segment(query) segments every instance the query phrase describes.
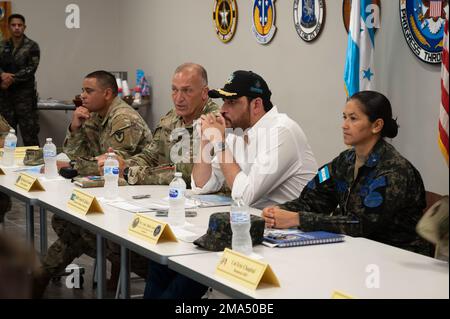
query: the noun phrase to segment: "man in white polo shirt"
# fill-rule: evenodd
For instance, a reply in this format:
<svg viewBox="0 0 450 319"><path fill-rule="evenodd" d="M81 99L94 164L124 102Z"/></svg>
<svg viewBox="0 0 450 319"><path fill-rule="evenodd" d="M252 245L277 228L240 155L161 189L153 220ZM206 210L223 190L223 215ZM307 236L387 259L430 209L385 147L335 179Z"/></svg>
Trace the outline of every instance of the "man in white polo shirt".
<svg viewBox="0 0 450 319"><path fill-rule="evenodd" d="M277 107L270 101L271 93L265 80L256 73L242 70L233 72L223 89L209 91L210 98L222 98L224 102L221 111L221 117L210 114L201 116L200 122L201 142L201 154L194 165L192 175L192 189L198 194L213 193L219 191L225 183L231 189L233 198L241 197L246 204L261 208L297 198L306 184L314 177L317 171L317 164L304 132L299 125L285 114L279 113ZM211 159L211 150L213 150L213 158Z"/></svg>

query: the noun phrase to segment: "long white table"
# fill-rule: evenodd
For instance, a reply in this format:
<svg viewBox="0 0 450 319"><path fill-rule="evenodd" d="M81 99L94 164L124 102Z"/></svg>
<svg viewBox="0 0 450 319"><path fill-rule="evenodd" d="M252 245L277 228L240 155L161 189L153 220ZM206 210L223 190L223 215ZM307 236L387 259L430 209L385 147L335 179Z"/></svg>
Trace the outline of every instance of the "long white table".
<svg viewBox="0 0 450 319"><path fill-rule="evenodd" d="M176 256L202 254L210 252L198 248L191 243L182 241L174 242L165 242L155 245L128 233L128 229L133 219L134 214L111 206L101 200L100 204L104 210L104 214L94 214L82 215L68 208L67 203L74 186L69 183L55 183L52 187L57 187L57 191L51 188L46 192L41 193L38 198L39 205L80 226L92 232L97 234L97 261L98 277L103 279L105 271L104 238L108 239L121 245L122 249L121 267L122 273L121 286L126 291L120 295L124 297L128 296L129 276L128 249L158 263L166 265L169 257ZM126 200L131 200L131 195L142 194L151 194L153 198L164 198L168 192L168 186L141 186L126 186L120 187L120 197ZM210 215L219 208L203 208L197 210L197 217L187 219L187 223L193 224L191 228L195 230L199 237L205 233L208 225ZM91 188L85 191L101 199L104 195L104 188ZM104 295L104 287L99 287L100 296ZM104 280L99 281L99 286L104 285ZM150 216L155 217L155 213L146 213ZM218 209L223 211L222 207Z"/></svg>
<svg viewBox="0 0 450 319"><path fill-rule="evenodd" d="M121 295L124 299L129 296L129 272L128 249L132 250L158 263L167 264L174 270L236 298L329 298L335 290L360 298L449 298L449 272L448 263L361 238L349 238L343 243L303 247L281 248L255 247L255 252L263 256L265 261L269 263L280 280L281 288L263 286L255 291L243 287L215 275L215 268L220 258L218 254L200 249L187 242L166 242L154 245L127 233L134 214L111 206L101 201L100 203L105 213L82 215L69 209L67 203L74 186L69 180L46 181L41 175L40 180L46 190L45 192L27 192L14 185L18 173L7 172L7 176L0 176L0 189L26 203L28 208L34 205L40 206L42 211L49 210L68 220L97 234L97 245L98 279L97 296L102 299L105 289L105 239L111 240L121 245L121 286L123 290ZM137 194L151 194L153 198L164 198L167 193L167 186L120 186L120 196L126 200ZM210 215L217 211L227 211L230 207L217 207L205 209L197 209L198 217L186 219L198 230L199 236L206 232ZM34 219L27 207L27 237L32 233ZM366 283L372 281L377 271L379 276L379 288L369 288ZM104 194L102 188L92 188L85 190L101 199ZM43 238L42 228L46 228L46 222L41 220L41 243Z"/></svg>
<svg viewBox="0 0 450 319"><path fill-rule="evenodd" d="M365 299L382 298L449 298L449 265L445 262L366 239L346 237L346 242L340 243L300 247L280 248L270 248L263 246L254 247L255 252L263 256L263 261L269 263L280 281L281 287L275 287L264 285L255 290L249 289L216 275L215 270L220 258L219 254L206 254L194 256L178 256L169 258L169 268L235 298L256 298L260 299L291 298L301 299L305 298L330 299L335 290L357 298Z"/></svg>
<svg viewBox="0 0 450 319"><path fill-rule="evenodd" d="M46 191L28 192L19 188L15 184L19 172L14 172L17 168L8 168L5 175L0 177L0 190L24 202L27 206L27 237L31 244L34 233L33 205L39 206L41 210L41 215L45 216L45 211L48 210L92 232L97 235L97 263L98 275L97 296L101 299L105 293L105 274L106 270L105 255L105 238L122 245L121 272L121 286L124 290L122 297L128 297L129 277L128 248L143 256L161 264L168 264L168 257L189 254L201 254L209 252L196 248L191 242L166 242L155 245L145 241L128 233L128 228L135 214L111 206L101 200L100 202L105 214L94 214L82 215L68 208L67 203L75 186L68 180L63 179L50 181L45 179L42 174L31 174L38 177ZM142 185L138 186L126 186L120 187L120 197L126 200L130 200L132 195L141 194L151 194L153 198L161 198L167 196L169 186L157 186ZM230 208L207 208L197 209L198 213L197 217L187 219L199 237L205 233L209 222L209 215L218 210L223 211ZM91 188L84 190L100 199L104 196L104 188ZM41 242L46 242L46 220L41 218ZM150 216L155 217L155 213L146 213Z"/></svg>

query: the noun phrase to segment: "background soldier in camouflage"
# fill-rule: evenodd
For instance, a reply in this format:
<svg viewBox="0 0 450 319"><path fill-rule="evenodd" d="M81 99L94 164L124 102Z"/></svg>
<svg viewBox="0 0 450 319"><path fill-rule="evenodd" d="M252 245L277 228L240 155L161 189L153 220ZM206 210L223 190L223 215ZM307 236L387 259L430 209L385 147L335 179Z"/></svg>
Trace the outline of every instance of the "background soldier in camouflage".
<svg viewBox="0 0 450 319"><path fill-rule="evenodd" d="M5 194L0 192L0 223L3 223L5 214L11 209L11 202L10 197ZM10 127L7 121L4 119L2 115L0 115L0 148L2 148L4 144L4 140L9 131Z"/></svg>
<svg viewBox="0 0 450 319"><path fill-rule="evenodd" d="M37 97L35 85L35 73L38 67L40 58L40 50L38 44L24 35L24 32L26 28L25 19L22 15L14 14L8 18L8 22L11 35L11 39L4 41L0 46L0 112L6 119L11 126L17 131L17 126L19 124L24 146L39 145L38 135L39 131L39 126L37 106Z"/></svg>
<svg viewBox="0 0 450 319"><path fill-rule="evenodd" d="M299 198L279 206L264 209L263 216L266 220L266 226L280 228L298 227L305 231L323 230L347 234L351 236L360 236L416 252L425 254L429 253L429 246L415 233L415 227L425 208L425 193L422 178L412 164L400 155L393 146L384 141L383 137L393 138L397 135L398 127L396 122L392 117L391 107L388 99L378 92L364 91L355 94L348 102L344 110L343 132L345 145L353 145L352 149L343 152L331 162L322 167L316 176L304 189Z"/></svg>
<svg viewBox="0 0 450 319"><path fill-rule="evenodd" d="M102 154L110 147L114 148L118 154L127 158L142 151L143 147L151 142L151 132L143 119L136 111L117 96L118 92L117 84L113 75L105 71L96 71L86 76L83 82L83 91L81 95L84 104L75 110L64 144L64 152L72 159L77 159L77 167L83 174L98 173L97 164L94 156ZM96 239L95 235L80 227L54 215L52 221L52 225L59 238L49 249L43 261L43 274L38 283L39 287L43 290L51 277L63 272L66 266L70 264L74 259L85 253L95 258ZM141 276L145 276L146 268Z"/></svg>

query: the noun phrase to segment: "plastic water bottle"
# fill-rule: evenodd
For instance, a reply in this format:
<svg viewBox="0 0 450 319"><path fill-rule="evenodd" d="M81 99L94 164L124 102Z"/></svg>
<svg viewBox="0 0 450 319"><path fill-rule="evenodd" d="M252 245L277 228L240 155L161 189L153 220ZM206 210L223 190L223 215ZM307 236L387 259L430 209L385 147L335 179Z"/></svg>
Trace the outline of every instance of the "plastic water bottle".
<svg viewBox="0 0 450 319"><path fill-rule="evenodd" d="M104 165L104 177L105 183L104 182L105 199L116 199L119 195L119 163L115 153L108 153L107 158Z"/></svg>
<svg viewBox="0 0 450 319"><path fill-rule="evenodd" d="M57 165L56 160L57 162L57 150L55 145L52 141L52 138L46 138L46 143L43 148L43 154L45 166L45 177L48 178L54 178L58 176Z"/></svg>
<svg viewBox="0 0 450 319"><path fill-rule="evenodd" d="M251 223L249 211L248 207L240 197L238 198L234 198L231 208L230 216L230 220L232 232L232 250L239 252L246 255L250 255L252 252L252 241L250 233Z"/></svg>
<svg viewBox="0 0 450 319"><path fill-rule="evenodd" d="M10 129L10 130L4 141L4 150L3 154L2 163L5 166L12 166L14 165L15 153L17 142L17 138L15 134L15 130L14 129Z"/></svg>
<svg viewBox="0 0 450 319"><path fill-rule="evenodd" d="M169 185L169 210L168 215L170 224L173 226L183 226L185 223L185 198L186 184L182 177L182 172L176 172L174 178Z"/></svg>

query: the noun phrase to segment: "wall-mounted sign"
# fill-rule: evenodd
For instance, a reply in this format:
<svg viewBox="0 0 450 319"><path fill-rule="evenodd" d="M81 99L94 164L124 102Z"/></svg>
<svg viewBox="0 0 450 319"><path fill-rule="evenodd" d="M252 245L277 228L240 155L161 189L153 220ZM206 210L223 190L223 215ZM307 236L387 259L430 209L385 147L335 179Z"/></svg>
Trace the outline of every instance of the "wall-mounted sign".
<svg viewBox="0 0 450 319"><path fill-rule="evenodd" d="M275 23L275 0L254 0L253 4L252 17L252 24L253 22L252 30L256 38L258 43L262 44L266 44L270 42L274 35L276 30Z"/></svg>
<svg viewBox="0 0 450 319"><path fill-rule="evenodd" d="M294 0L294 9L293 7L294 22L296 30L301 39L308 42L312 41L317 38L321 31L323 27L325 20L325 0Z"/></svg>
<svg viewBox="0 0 450 319"><path fill-rule="evenodd" d="M445 18L448 11L448 0L400 0L400 16L402 29L407 43L415 55L423 61L434 64L441 63L442 55Z"/></svg>
<svg viewBox="0 0 450 319"><path fill-rule="evenodd" d="M367 5L365 9L368 14L369 18L374 20L376 19L379 21L374 21L374 24L379 24L381 21L381 4L380 0L369 0ZM351 0L344 0L343 2L342 9L343 21L345 28L348 34L350 20L351 2ZM375 31L376 33L377 29L376 27Z"/></svg>
<svg viewBox="0 0 450 319"><path fill-rule="evenodd" d="M236 30L237 21L238 13L237 7L236 0L215 0L214 4L213 15L213 19L217 36L221 41L225 43L230 41L234 35Z"/></svg>

